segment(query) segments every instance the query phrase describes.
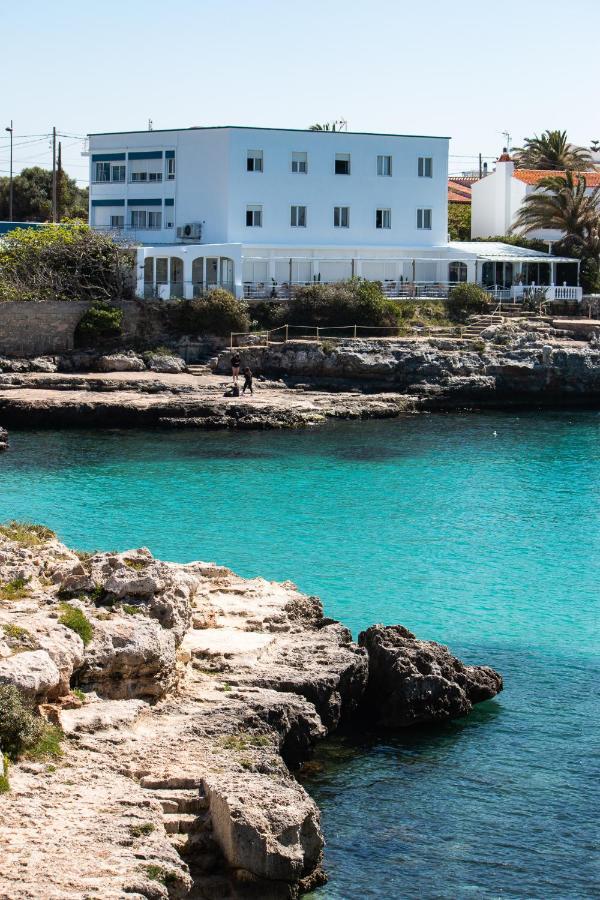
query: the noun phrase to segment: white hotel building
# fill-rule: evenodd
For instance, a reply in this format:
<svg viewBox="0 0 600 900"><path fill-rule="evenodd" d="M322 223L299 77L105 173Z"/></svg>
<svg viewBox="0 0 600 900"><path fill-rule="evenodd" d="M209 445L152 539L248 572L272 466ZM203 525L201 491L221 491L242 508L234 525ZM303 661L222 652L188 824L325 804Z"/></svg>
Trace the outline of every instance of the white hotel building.
<svg viewBox="0 0 600 900"><path fill-rule="evenodd" d="M509 287L527 264L539 266L541 254L499 244L448 243L447 212L448 137L436 137L223 126L151 131L93 134L89 135L90 189L90 225L119 233L138 244L138 291L141 296L196 296L212 286L222 285L241 297L289 296L296 284L337 281L354 276L381 280L388 295L443 294L449 283L461 280L478 281ZM511 266L511 282L506 284L506 260Z"/></svg>

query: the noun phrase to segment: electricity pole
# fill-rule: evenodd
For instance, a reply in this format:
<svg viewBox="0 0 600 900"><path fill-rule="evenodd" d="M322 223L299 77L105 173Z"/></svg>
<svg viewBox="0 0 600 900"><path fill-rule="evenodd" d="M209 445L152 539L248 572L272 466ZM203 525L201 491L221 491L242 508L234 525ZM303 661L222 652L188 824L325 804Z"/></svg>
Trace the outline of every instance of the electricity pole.
<svg viewBox="0 0 600 900"><path fill-rule="evenodd" d="M57 177L56 166L56 128L54 125L52 135L52 220L55 224L57 220Z"/></svg>
<svg viewBox="0 0 600 900"><path fill-rule="evenodd" d="M62 168L62 155L61 140L58 144L57 179L57 188L56 192L57 196L56 221L60 223L63 197L62 196L63 175Z"/></svg>
<svg viewBox="0 0 600 900"><path fill-rule="evenodd" d="M10 164L9 187L9 221L13 222L13 120L11 119L10 127L6 127L6 131L10 133Z"/></svg>

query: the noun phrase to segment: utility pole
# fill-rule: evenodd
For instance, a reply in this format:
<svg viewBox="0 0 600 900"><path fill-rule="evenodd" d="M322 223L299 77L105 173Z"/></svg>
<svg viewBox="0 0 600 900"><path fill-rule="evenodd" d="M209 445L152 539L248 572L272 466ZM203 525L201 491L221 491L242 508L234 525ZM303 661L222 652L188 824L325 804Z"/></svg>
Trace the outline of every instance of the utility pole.
<svg viewBox="0 0 600 900"><path fill-rule="evenodd" d="M57 223L57 183L56 160L56 128L54 125L52 135L52 219L53 223Z"/></svg>
<svg viewBox="0 0 600 900"><path fill-rule="evenodd" d="M9 187L9 221L13 222L13 120L11 120L10 126L5 129L6 131L10 133L10 164Z"/></svg>
<svg viewBox="0 0 600 900"><path fill-rule="evenodd" d="M481 151L479 154L479 179L482 179L483 175L482 156Z"/></svg>
<svg viewBox="0 0 600 900"><path fill-rule="evenodd" d="M56 197L57 195L56 214L56 221L60 223L61 217L62 199L63 201L62 192L63 181L62 174L62 160L61 143L59 140L58 145L57 179Z"/></svg>

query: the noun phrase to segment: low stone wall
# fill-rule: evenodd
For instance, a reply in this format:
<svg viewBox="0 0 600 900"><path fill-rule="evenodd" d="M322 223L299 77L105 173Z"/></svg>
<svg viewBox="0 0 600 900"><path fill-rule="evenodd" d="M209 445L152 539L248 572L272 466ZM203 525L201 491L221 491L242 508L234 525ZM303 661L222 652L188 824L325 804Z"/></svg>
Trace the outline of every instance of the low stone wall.
<svg viewBox="0 0 600 900"><path fill-rule="evenodd" d="M31 357L62 354L74 349L74 338L76 327L91 303L86 301L59 301L37 302L14 301L0 303L0 357ZM171 301L156 303L135 300L116 303L123 311L123 334L118 343L124 347L137 346L149 347L166 344L175 348L187 362L195 362L225 346L229 341L212 336L183 337L176 344L166 328L164 311Z"/></svg>

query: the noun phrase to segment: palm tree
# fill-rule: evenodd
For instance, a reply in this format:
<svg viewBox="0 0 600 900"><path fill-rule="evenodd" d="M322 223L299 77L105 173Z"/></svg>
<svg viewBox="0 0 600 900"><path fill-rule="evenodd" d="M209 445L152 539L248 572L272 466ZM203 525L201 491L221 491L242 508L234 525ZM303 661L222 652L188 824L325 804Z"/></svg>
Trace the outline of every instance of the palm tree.
<svg viewBox="0 0 600 900"><path fill-rule="evenodd" d="M540 180L535 191L526 196L511 230L526 234L532 231L542 229L555 229L561 231L568 238L585 242L600 221L600 187L594 188L590 194L586 194L587 186L585 176L568 171L562 176L549 176Z"/></svg>
<svg viewBox="0 0 600 900"><path fill-rule="evenodd" d="M338 120L334 120L332 123L328 122L320 124L318 123L311 125L308 130L314 131L327 132L335 132L342 129L346 125L345 120L342 119Z"/></svg>
<svg viewBox="0 0 600 900"><path fill-rule="evenodd" d="M510 231L524 234L541 229L556 229L564 235L559 243L560 251L582 260L581 278L584 289L595 290L598 284L600 257L600 187L596 187L588 195L585 175L567 171L564 176L549 176L540 180L535 191L526 197Z"/></svg>
<svg viewBox="0 0 600 900"><path fill-rule="evenodd" d="M552 130L547 130L540 137L526 138L524 148L515 148L513 155L517 168L523 168L549 170L571 170L582 171L592 166L592 159L588 150L572 144L568 141L566 131Z"/></svg>

